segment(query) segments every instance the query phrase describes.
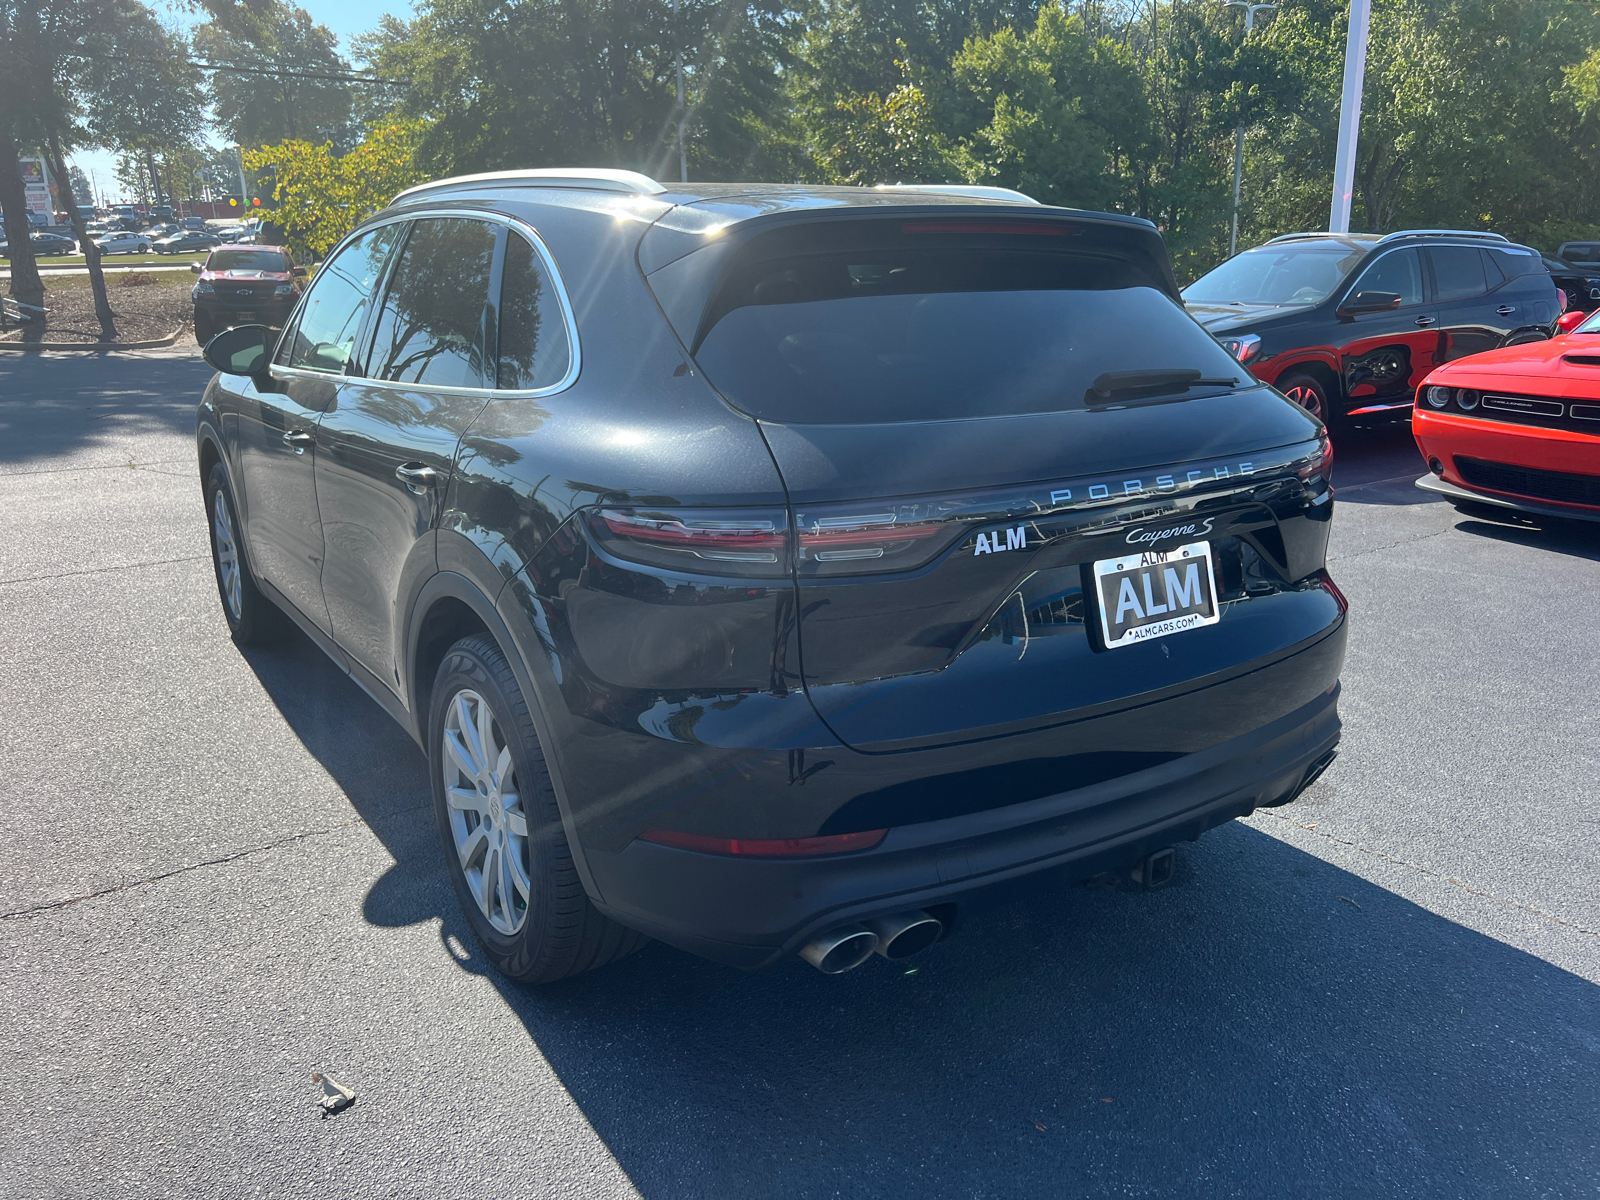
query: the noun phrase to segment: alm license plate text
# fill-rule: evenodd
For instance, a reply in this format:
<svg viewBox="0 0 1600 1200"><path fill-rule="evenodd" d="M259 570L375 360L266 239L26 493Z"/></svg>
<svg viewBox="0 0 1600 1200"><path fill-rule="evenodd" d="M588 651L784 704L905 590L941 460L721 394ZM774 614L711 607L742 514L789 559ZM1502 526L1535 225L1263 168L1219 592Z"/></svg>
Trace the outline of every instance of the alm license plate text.
<svg viewBox="0 0 1600 1200"><path fill-rule="evenodd" d="M1107 649L1216 623L1220 619L1216 603L1210 544L1202 540L1165 551L1147 551L1093 563L1100 615L1101 631Z"/></svg>

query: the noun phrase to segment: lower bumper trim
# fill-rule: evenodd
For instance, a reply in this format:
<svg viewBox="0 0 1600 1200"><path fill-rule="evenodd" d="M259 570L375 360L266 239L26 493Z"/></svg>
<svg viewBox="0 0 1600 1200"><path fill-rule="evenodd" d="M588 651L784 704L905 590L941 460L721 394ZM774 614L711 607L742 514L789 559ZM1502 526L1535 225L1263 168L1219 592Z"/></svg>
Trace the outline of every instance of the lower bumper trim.
<svg viewBox="0 0 1600 1200"><path fill-rule="evenodd" d="M1436 477L1430 473L1422 476L1415 481L1415 486L1453 500L1464 501L1532 514L1593 522L1600 522L1600 510L1572 507L1530 499L1473 491Z"/></svg>

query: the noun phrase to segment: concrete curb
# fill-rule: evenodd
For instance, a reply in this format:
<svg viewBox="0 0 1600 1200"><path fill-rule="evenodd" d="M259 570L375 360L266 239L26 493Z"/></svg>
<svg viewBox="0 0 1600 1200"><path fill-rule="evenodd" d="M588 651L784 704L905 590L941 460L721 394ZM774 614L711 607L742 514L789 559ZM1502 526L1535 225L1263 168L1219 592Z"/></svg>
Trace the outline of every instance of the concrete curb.
<svg viewBox="0 0 1600 1200"><path fill-rule="evenodd" d="M119 351L158 348L172 345L182 336L187 326L180 326L165 338L128 343L79 343L45 342L33 343L0 340L0 350L10 350L23 352L34 351Z"/></svg>

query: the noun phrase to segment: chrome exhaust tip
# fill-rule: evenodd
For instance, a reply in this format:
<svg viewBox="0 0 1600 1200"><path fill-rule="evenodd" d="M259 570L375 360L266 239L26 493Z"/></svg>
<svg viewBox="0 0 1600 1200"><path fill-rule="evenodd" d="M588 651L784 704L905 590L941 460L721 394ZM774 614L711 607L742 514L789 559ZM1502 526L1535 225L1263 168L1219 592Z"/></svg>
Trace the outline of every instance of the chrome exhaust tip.
<svg viewBox="0 0 1600 1200"><path fill-rule="evenodd" d="M944 931L943 923L926 912L917 910L873 919L866 924L876 939L876 952L887 959L896 960L907 958L924 950L938 941Z"/></svg>
<svg viewBox="0 0 1600 1200"><path fill-rule="evenodd" d="M864 925L854 924L832 929L805 945L800 951L800 956L821 972L832 975L842 974L860 965L869 958L878 944L877 936Z"/></svg>

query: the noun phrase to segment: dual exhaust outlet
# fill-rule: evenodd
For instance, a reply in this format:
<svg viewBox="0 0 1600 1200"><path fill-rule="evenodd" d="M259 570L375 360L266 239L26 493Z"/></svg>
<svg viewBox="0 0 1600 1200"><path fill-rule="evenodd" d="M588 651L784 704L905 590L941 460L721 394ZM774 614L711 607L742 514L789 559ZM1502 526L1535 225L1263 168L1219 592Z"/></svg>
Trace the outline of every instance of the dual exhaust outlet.
<svg viewBox="0 0 1600 1200"><path fill-rule="evenodd" d="M944 931L943 923L925 911L915 910L835 927L801 948L800 956L823 973L832 975L841 974L861 965L875 952L890 960L904 959L929 947L941 937Z"/></svg>

